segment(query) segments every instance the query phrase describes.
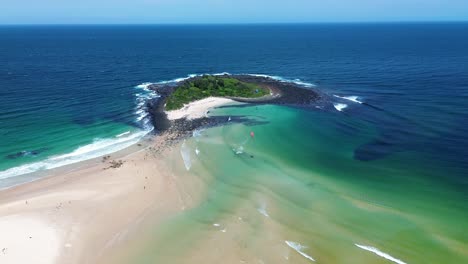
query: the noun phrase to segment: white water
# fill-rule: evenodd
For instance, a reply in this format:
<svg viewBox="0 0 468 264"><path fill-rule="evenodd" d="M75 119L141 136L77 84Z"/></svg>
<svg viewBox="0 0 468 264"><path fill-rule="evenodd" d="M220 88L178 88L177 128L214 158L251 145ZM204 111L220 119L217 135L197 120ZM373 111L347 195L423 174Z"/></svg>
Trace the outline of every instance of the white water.
<svg viewBox="0 0 468 264"><path fill-rule="evenodd" d="M298 253L304 257L310 260L315 262L315 259L312 257L308 255L302 251L303 249L307 248L299 243L291 241L285 241L286 244L293 249Z"/></svg>
<svg viewBox="0 0 468 264"><path fill-rule="evenodd" d="M306 87L315 87L316 85L311 83L305 82L299 79L295 79L293 80L285 78L278 76L262 74L261 74L240 73L242 74L232 74L234 75L245 75L259 77L269 78L282 82L286 82L293 83ZM205 75L221 76L224 75L231 75L231 73L225 72L221 72L223 73L212 73L194 74L190 74L185 77L173 79L171 80L163 81L155 83L156 84L174 84L187 80L191 78L198 77ZM141 85L149 85L152 83L145 83Z"/></svg>
<svg viewBox="0 0 468 264"><path fill-rule="evenodd" d="M379 256L396 263L399 264L408 264L403 261L393 257L390 255L381 251L378 249L374 247L362 245L356 244L354 244L358 247L362 249L373 253Z"/></svg>
<svg viewBox="0 0 468 264"><path fill-rule="evenodd" d="M357 100L360 98L357 96L346 96L332 95L335 97L350 101L361 104L364 102Z"/></svg>
<svg viewBox="0 0 468 264"><path fill-rule="evenodd" d="M302 86L309 87L314 87L317 85L310 83L309 83L302 81L299 79L295 79L293 80L285 78L279 76L275 76L262 74L241 74L244 75L248 75L252 76L269 78L282 82L288 82L297 84Z"/></svg>
<svg viewBox="0 0 468 264"><path fill-rule="evenodd" d="M238 146L240 147L234 147L233 150L236 155L239 155L244 153L244 149L243 146Z"/></svg>
<svg viewBox="0 0 468 264"><path fill-rule="evenodd" d="M257 209L258 212L266 217L269 217L269 215L266 208L266 203L262 203L262 205L258 208Z"/></svg>
<svg viewBox="0 0 468 264"><path fill-rule="evenodd" d="M130 131L126 131L126 132L120 134L115 137L121 137L125 135L127 135L131 133Z"/></svg>
<svg viewBox="0 0 468 264"><path fill-rule="evenodd" d="M140 91L135 94L135 99L136 103L135 110L134 114L136 115L136 121L142 126L143 130L150 131L153 129L151 122L150 116L147 110L147 104L149 100L160 97L155 91L149 89L149 87L153 83L143 83L134 87Z"/></svg>
<svg viewBox="0 0 468 264"><path fill-rule="evenodd" d="M336 110L342 112L343 110L344 109L349 105L345 104L339 103L335 103L333 104Z"/></svg>
<svg viewBox="0 0 468 264"><path fill-rule="evenodd" d="M9 169L0 172L0 179L4 179L17 176L42 170L52 169L82 161L87 160L108 154L109 153L115 152L130 146L139 141L142 137L148 133L147 131L140 131L135 133L111 139L112 138L102 139L97 139L92 143L78 148L70 153L54 156L42 161L23 165Z"/></svg>

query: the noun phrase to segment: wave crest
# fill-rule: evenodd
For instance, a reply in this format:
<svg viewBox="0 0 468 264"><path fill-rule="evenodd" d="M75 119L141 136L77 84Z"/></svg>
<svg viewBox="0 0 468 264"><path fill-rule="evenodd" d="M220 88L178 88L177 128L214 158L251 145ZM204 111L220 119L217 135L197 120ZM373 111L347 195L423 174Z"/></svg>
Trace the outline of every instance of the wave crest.
<svg viewBox="0 0 468 264"><path fill-rule="evenodd" d="M124 135L115 138L99 139L95 139L93 143L80 147L79 147L70 153L50 157L43 161L21 165L0 172L0 179L4 179L43 170L51 169L98 157L123 149L132 145L139 141L143 136L147 134L147 131L142 131L131 134Z"/></svg>
<svg viewBox="0 0 468 264"><path fill-rule="evenodd" d="M363 103L362 101L358 100L360 98L357 96L346 96L332 95L335 97L346 100L361 104Z"/></svg>
<svg viewBox="0 0 468 264"><path fill-rule="evenodd" d="M344 108L345 109L348 105L346 104L338 103L334 103L333 105L336 110L342 112Z"/></svg>
<svg viewBox="0 0 468 264"><path fill-rule="evenodd" d="M365 250L373 253L379 256L389 260L398 264L408 264L404 262L403 261L393 257L390 255L381 251L378 249L374 247L362 245L356 244L354 244L358 247Z"/></svg>
<svg viewBox="0 0 468 264"><path fill-rule="evenodd" d="M285 241L286 244L293 249L298 253L304 257L310 260L315 262L315 259L312 257L308 255L302 251L304 249L308 247L304 246L297 242L291 241Z"/></svg>

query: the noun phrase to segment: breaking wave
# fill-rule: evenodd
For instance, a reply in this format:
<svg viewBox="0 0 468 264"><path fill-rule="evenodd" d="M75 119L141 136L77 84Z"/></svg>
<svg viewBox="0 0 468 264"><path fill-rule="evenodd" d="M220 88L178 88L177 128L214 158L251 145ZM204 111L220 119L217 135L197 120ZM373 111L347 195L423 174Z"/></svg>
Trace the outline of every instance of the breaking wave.
<svg viewBox="0 0 468 264"><path fill-rule="evenodd" d="M354 244L358 247L362 249L373 253L379 256L396 263L399 264L408 264L403 261L393 257L390 255L381 251L378 249L374 247L362 245L356 244Z"/></svg>
<svg viewBox="0 0 468 264"><path fill-rule="evenodd" d="M170 80L162 81L153 84L174 84L187 80L191 78L198 77L205 75L212 75L216 76L229 75L245 75L259 77L269 78L282 82L294 83L301 86L308 87L315 87L316 85L311 83L305 82L299 79L289 79L278 76L273 75L259 74L241 73L239 74L232 74L228 72L223 72L219 73L210 73L194 74L190 74L185 77L178 78Z"/></svg>
<svg viewBox="0 0 468 264"><path fill-rule="evenodd" d="M78 147L70 153L48 157L45 160L26 164L11 168L0 172L0 179L4 179L31 173L38 171L51 169L95 158L124 149L136 143L147 134L153 130L151 119L148 112L147 104L150 99L158 98L160 96L156 93L148 88L153 83L143 83L134 87L138 90L135 94L135 107L134 109L135 121L142 130L128 131L117 135L113 138L96 138L92 143Z"/></svg>
<svg viewBox="0 0 468 264"><path fill-rule="evenodd" d="M293 79L293 80L285 78L279 76L260 74L241 74L244 75L248 75L252 76L270 78L281 82L285 82L294 83L301 86L308 87L315 87L316 85L311 83L305 82L299 79Z"/></svg>
<svg viewBox="0 0 468 264"><path fill-rule="evenodd" d="M143 83L134 87L139 90L135 95L136 107L135 105L134 115L135 113L137 123L141 126L142 129L149 132L153 130L153 128L150 115L148 111L148 102L152 99L158 98L161 96L149 88L153 83Z"/></svg>
<svg viewBox="0 0 468 264"><path fill-rule="evenodd" d="M0 179L4 179L30 173L42 170L52 169L82 161L87 160L108 154L109 153L115 152L130 146L139 141L143 136L147 134L147 131L141 131L129 134L114 138L100 139L95 139L93 143L80 147L69 153L50 157L43 161L23 165L11 168L0 172Z"/></svg>
<svg viewBox="0 0 468 264"><path fill-rule="evenodd" d="M363 103L362 101L358 100L360 98L357 96L346 96L332 95L335 97L350 101L361 104Z"/></svg>
<svg viewBox="0 0 468 264"><path fill-rule="evenodd" d="M345 109L348 105L347 104L339 103L334 103L333 105L336 110L342 112L344 108Z"/></svg>
<svg viewBox="0 0 468 264"><path fill-rule="evenodd" d="M308 247L302 245L299 243L291 241L285 241L286 244L293 249L298 253L304 257L310 260L315 262L315 259L312 257L308 255L302 251L304 249Z"/></svg>

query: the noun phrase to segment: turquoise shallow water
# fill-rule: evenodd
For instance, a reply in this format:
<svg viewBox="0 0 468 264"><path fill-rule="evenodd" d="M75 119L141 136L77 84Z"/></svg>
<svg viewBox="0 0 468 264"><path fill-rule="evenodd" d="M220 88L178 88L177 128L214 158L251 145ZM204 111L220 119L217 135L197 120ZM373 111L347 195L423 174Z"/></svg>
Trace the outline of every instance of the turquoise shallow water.
<svg viewBox="0 0 468 264"><path fill-rule="evenodd" d="M235 263L228 252L234 251L238 261L246 260L269 263L307 263L312 258L318 263L424 263L462 263L468 260L468 239L465 232L468 215L467 196L452 185L439 181L448 172L424 165L429 161L416 153L400 153L375 161L361 161L354 158L354 150L376 136L376 127L337 111L310 110L267 105L261 106L219 108L212 115L234 116L246 116L262 123L257 125L233 124L201 131L182 145L180 159L190 166L189 175L204 182L206 191L200 204L153 230L154 234L134 256L138 263L168 262L175 263L191 263L202 255L207 259L225 251L227 263ZM211 251L211 239L215 239L217 251ZM251 139L250 131L256 134Z"/></svg>

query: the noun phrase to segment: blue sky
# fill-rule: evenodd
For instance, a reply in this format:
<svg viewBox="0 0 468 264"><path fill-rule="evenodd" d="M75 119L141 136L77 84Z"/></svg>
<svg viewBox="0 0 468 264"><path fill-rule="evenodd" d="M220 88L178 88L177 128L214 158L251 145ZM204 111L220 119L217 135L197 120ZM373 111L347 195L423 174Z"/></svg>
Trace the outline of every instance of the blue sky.
<svg viewBox="0 0 468 264"><path fill-rule="evenodd" d="M289 23L302 22L375 22L398 21L468 21L468 0L0 0L0 24L100 24L167 23L278 23L285 22Z"/></svg>

